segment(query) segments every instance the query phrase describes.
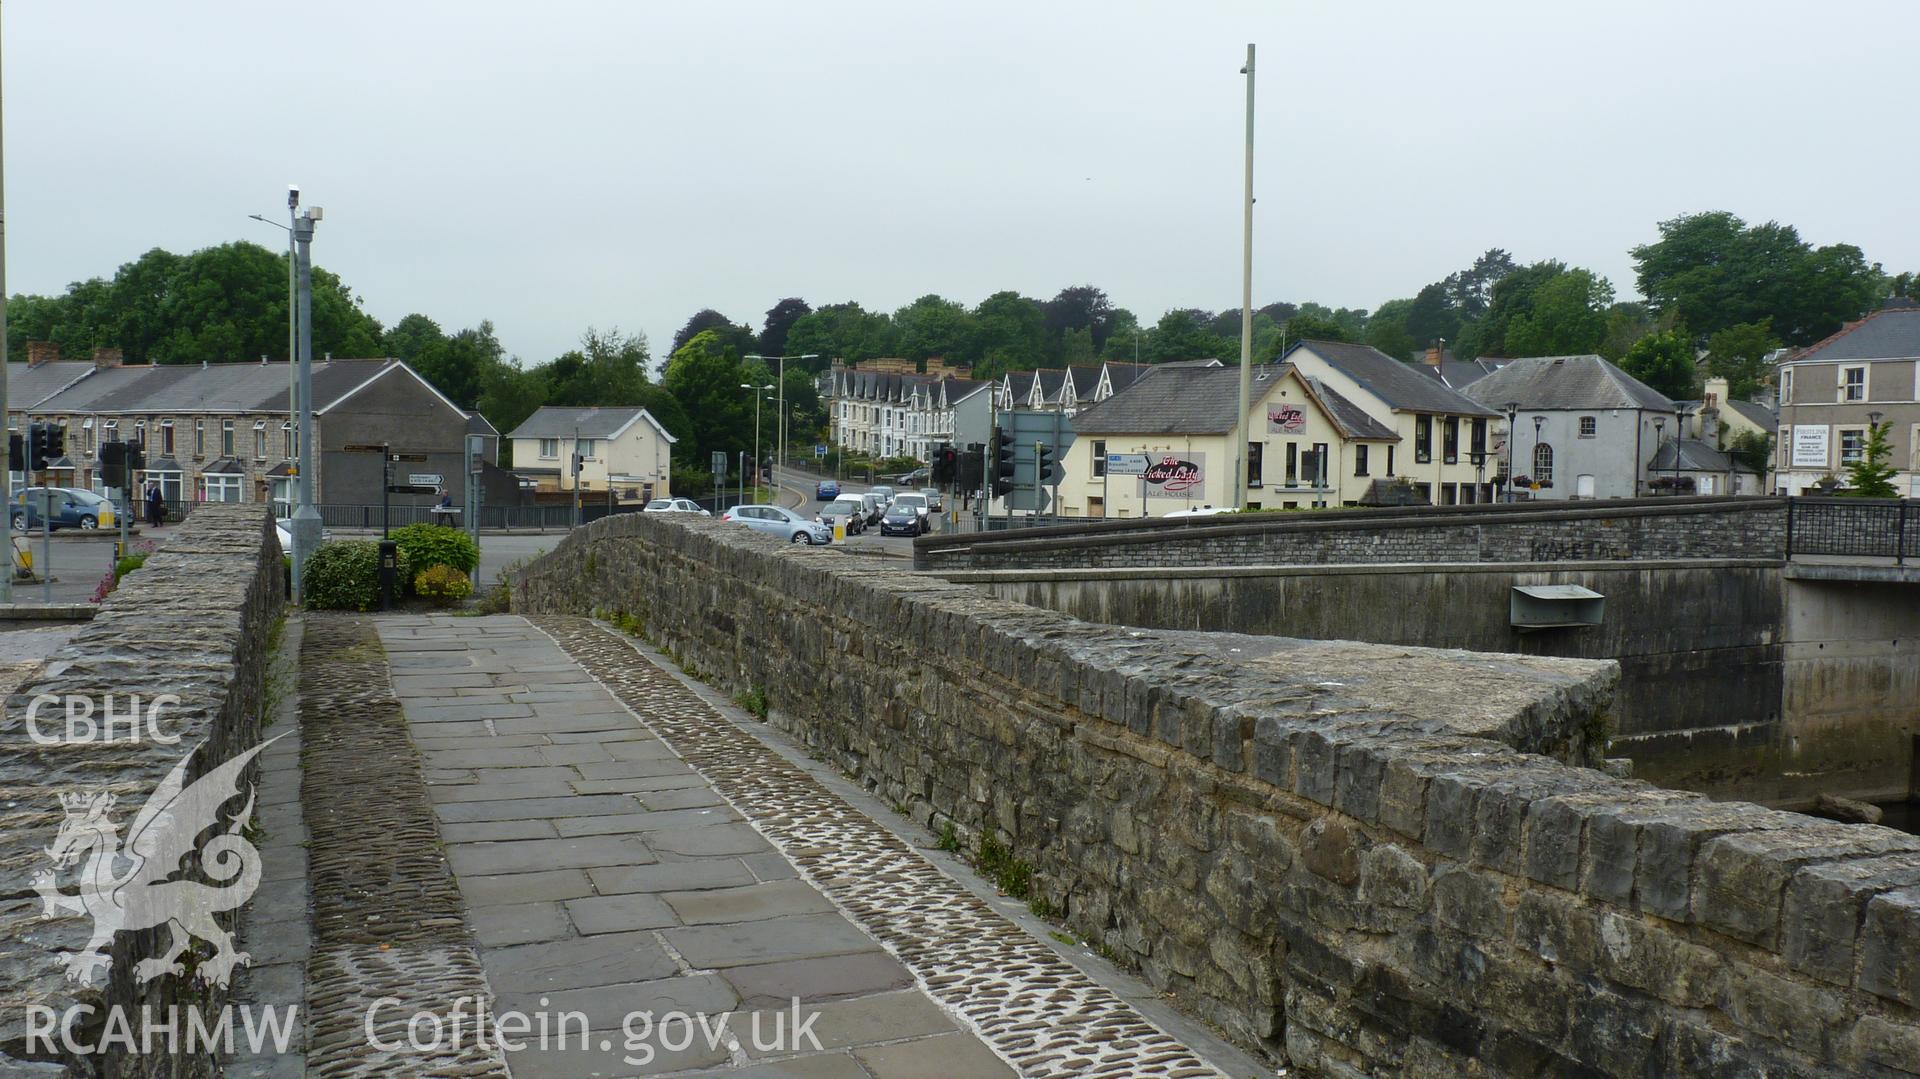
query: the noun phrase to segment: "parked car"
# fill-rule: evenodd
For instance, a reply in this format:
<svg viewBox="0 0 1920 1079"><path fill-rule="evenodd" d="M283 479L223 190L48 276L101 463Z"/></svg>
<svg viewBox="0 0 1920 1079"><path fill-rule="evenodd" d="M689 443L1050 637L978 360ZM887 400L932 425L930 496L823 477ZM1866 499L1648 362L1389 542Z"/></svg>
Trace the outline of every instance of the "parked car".
<svg viewBox="0 0 1920 1079"><path fill-rule="evenodd" d="M889 508L880 523L880 532L882 536L894 535L919 536L927 530L925 520L919 511L909 506L897 504Z"/></svg>
<svg viewBox="0 0 1920 1079"><path fill-rule="evenodd" d="M839 497L840 489L838 481L830 479L822 479L816 485L816 498L821 501L830 501Z"/></svg>
<svg viewBox="0 0 1920 1079"><path fill-rule="evenodd" d="M914 487L928 481L931 476L930 468L922 467L898 476L898 483L904 487Z"/></svg>
<svg viewBox="0 0 1920 1079"><path fill-rule="evenodd" d="M923 487L917 492L928 500L928 504L934 512L942 512L944 509L943 494L938 488L930 487Z"/></svg>
<svg viewBox="0 0 1920 1079"><path fill-rule="evenodd" d="M744 524L753 529L784 538L794 543L829 544L832 540L831 529L817 521L810 520L786 508L773 505L743 505L727 510L723 515L723 520Z"/></svg>
<svg viewBox="0 0 1920 1079"><path fill-rule="evenodd" d="M689 498L663 498L650 501L643 508L643 512L652 513L689 513L711 517L711 512Z"/></svg>
<svg viewBox="0 0 1920 1079"><path fill-rule="evenodd" d="M931 507L926 497L916 492L903 492L893 499L893 506L904 506L914 510L921 518L924 523L929 519L931 512Z"/></svg>
<svg viewBox="0 0 1920 1079"><path fill-rule="evenodd" d="M38 529L48 509L47 491L52 495L50 522L52 531L70 527L86 530L114 526L117 522L114 505L102 496L83 489L28 487L18 495L16 504L9 511L13 528L17 530Z"/></svg>
<svg viewBox="0 0 1920 1079"><path fill-rule="evenodd" d="M1203 506L1199 508L1177 510L1162 514L1163 518L1173 518L1204 517L1237 512L1234 508L1226 507Z"/></svg>
<svg viewBox="0 0 1920 1079"><path fill-rule="evenodd" d="M858 534L864 531L868 523L868 511L864 501L857 497L848 496L836 499L825 506L821 511L817 519L823 524L831 528L837 524L844 526L848 535Z"/></svg>
<svg viewBox="0 0 1920 1079"><path fill-rule="evenodd" d="M871 525L877 525L884 514L888 504L888 500L877 492L871 490L859 496L866 510L867 523Z"/></svg>

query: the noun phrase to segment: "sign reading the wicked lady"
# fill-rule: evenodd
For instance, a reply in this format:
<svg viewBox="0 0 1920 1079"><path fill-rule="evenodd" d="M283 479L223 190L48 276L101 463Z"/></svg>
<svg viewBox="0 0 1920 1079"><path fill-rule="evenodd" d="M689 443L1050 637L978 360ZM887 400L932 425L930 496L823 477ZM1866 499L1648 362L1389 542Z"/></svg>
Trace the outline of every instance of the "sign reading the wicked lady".
<svg viewBox="0 0 1920 1079"><path fill-rule="evenodd" d="M1287 433L1298 432L1304 428L1306 419L1304 411L1300 406L1284 401L1270 404L1267 409L1267 428L1270 433Z"/></svg>
<svg viewBox="0 0 1920 1079"><path fill-rule="evenodd" d="M1146 498L1175 499L1185 501L1203 497L1205 481L1204 453L1169 454L1151 455L1147 468L1141 477Z"/></svg>

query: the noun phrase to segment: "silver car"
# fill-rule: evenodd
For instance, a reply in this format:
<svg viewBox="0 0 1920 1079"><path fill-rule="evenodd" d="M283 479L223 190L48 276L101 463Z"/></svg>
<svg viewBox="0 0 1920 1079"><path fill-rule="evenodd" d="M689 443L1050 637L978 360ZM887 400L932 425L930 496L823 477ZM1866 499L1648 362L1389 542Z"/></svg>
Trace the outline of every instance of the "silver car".
<svg viewBox="0 0 1920 1079"><path fill-rule="evenodd" d="M837 524L845 526L848 536L864 531L867 524L867 509L864 502L856 496L844 496L827 504L820 512L818 519L821 523L831 528Z"/></svg>
<svg viewBox="0 0 1920 1079"><path fill-rule="evenodd" d="M883 516L888 504L888 499L875 491L869 491L858 496L861 500L866 512L868 525L877 524Z"/></svg>
<svg viewBox="0 0 1920 1079"><path fill-rule="evenodd" d="M659 498L648 502L643 508L643 512L652 513L690 513L702 516L711 516L711 512L690 499L682 498Z"/></svg>
<svg viewBox="0 0 1920 1079"><path fill-rule="evenodd" d="M772 505L743 505L727 510L723 517L725 521L745 524L750 528L786 539L793 543L828 544L832 541L831 529L816 521L811 520L783 507Z"/></svg>
<svg viewBox="0 0 1920 1079"><path fill-rule="evenodd" d="M918 493L927 499L928 504L934 512L941 512L944 508L942 492L937 488L931 487L920 488Z"/></svg>

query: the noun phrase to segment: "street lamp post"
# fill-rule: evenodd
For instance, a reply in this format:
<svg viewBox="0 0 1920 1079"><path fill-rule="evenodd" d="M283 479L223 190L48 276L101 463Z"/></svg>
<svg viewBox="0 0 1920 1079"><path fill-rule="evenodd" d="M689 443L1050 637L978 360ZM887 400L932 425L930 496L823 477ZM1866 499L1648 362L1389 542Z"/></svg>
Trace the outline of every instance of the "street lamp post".
<svg viewBox="0 0 1920 1079"><path fill-rule="evenodd" d="M298 603L304 600L304 563L318 546L321 533L321 520L313 501L312 392L312 324L311 245L315 224L323 218L322 208L313 207L295 217L293 233L297 258L297 353L298 373L297 390L298 416L297 420L298 462L297 504L291 523L294 601ZM299 207L299 190L290 186L288 200L290 214Z"/></svg>
<svg viewBox="0 0 1920 1079"><path fill-rule="evenodd" d="M757 502L760 482L760 404L764 397L762 391L775 389L772 385L757 387L751 384L740 384L740 388L753 391L755 400L755 445L753 463L754 488Z"/></svg>
<svg viewBox="0 0 1920 1079"><path fill-rule="evenodd" d="M1516 499L1514 488L1515 468L1515 444L1517 440L1516 422L1519 405L1518 401L1508 401L1504 407L1508 421L1506 441L1507 459L1505 490L1505 501L1512 504Z"/></svg>
<svg viewBox="0 0 1920 1079"><path fill-rule="evenodd" d="M1656 434L1656 458L1659 448L1663 445L1664 437L1665 418L1663 416L1654 418L1654 423ZM1676 460L1677 458L1677 446L1676 448Z"/></svg>
<svg viewBox="0 0 1920 1079"><path fill-rule="evenodd" d="M1533 465L1530 469L1530 475L1534 485L1538 486L1540 482L1539 471L1539 451L1542 439L1542 431L1545 420L1544 415L1536 414L1533 418L1536 438L1534 444L1535 448Z"/></svg>
<svg viewBox="0 0 1920 1079"><path fill-rule="evenodd" d="M807 360L819 358L819 354L784 355L772 357L751 354L742 358L767 362L776 362L778 367L776 380L778 388L776 468L785 468L785 452L788 436L784 395L784 364L788 359Z"/></svg>

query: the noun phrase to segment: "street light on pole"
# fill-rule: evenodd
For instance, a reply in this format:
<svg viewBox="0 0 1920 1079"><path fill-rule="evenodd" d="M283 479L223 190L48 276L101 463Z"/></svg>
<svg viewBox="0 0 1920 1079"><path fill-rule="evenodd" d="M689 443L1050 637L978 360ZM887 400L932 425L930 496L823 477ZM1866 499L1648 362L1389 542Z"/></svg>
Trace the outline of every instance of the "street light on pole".
<svg viewBox="0 0 1920 1079"><path fill-rule="evenodd" d="M785 416L786 410L784 398L784 365L787 360L807 360L819 358L819 354L784 355L772 357L750 354L742 358L764 362L777 362L777 379L778 395L776 449L777 467L785 468L785 450L788 439L787 425Z"/></svg>
<svg viewBox="0 0 1920 1079"><path fill-rule="evenodd" d="M293 218L297 271L297 347L298 379L297 383L298 501L291 520L294 598L296 603L304 600L304 564L318 546L321 533L320 517L313 503L313 463L311 394L312 376L312 325L311 244L315 224L324 217L321 207L313 207ZM298 210L300 193L297 186L290 186L288 200L290 215Z"/></svg>
<svg viewBox="0 0 1920 1079"><path fill-rule="evenodd" d="M282 225L259 214L249 214L248 218L282 229L288 233L289 301L289 316L288 320L289 338L288 352L289 366L289 384L288 417L290 422L295 421L297 409L297 395L296 390L298 338L297 299L297 260L294 238L294 228L290 225ZM290 214L297 199L297 189L290 188Z"/></svg>
<svg viewBox="0 0 1920 1079"><path fill-rule="evenodd" d="M753 463L754 486L757 502L760 483L760 403L764 398L763 391L775 389L773 385L757 386L750 384L740 384L740 388L747 389L754 393L755 403L755 445Z"/></svg>
<svg viewBox="0 0 1920 1079"><path fill-rule="evenodd" d="M1505 502L1512 503L1517 499L1514 488L1515 466L1515 444L1517 440L1516 421L1520 404L1516 401L1508 401L1504 407L1508 421L1506 436L1506 444L1507 455L1505 485Z"/></svg>

